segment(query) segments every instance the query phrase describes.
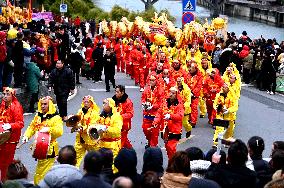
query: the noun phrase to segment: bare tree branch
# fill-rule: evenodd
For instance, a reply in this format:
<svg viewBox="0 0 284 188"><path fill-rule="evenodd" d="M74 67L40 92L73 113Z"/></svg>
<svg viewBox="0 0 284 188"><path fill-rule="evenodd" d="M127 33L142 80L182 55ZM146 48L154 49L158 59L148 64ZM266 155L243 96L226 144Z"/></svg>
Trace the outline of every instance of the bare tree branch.
<svg viewBox="0 0 284 188"><path fill-rule="evenodd" d="M154 4L159 1L157 0L152 0L151 4L153 5Z"/></svg>
<svg viewBox="0 0 284 188"><path fill-rule="evenodd" d="M140 0L145 4L146 2L144 0Z"/></svg>

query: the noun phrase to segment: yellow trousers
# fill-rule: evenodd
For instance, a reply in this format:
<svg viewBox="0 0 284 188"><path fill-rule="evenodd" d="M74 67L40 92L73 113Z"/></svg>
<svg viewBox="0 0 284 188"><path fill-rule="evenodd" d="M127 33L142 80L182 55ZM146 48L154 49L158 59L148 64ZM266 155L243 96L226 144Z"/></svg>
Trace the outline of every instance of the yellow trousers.
<svg viewBox="0 0 284 188"><path fill-rule="evenodd" d="M225 139L227 139L234 136L235 121L234 120L230 120L229 122L229 126L225 133L223 137ZM218 143L218 135L224 131L225 129L224 127L216 126L216 128L214 132L213 141L213 145L217 145Z"/></svg>
<svg viewBox="0 0 284 188"><path fill-rule="evenodd" d="M206 116L205 115L207 111L206 106L206 102L204 98L203 97L199 97L199 103L200 115Z"/></svg>
<svg viewBox="0 0 284 188"><path fill-rule="evenodd" d="M95 151L99 149L98 145L99 144L95 145L84 144L80 142L80 136L79 133L76 137L75 145L74 147L76 151L77 156L76 158L77 162L76 167L78 167L79 168L84 157L86 153L86 152L91 151Z"/></svg>
<svg viewBox="0 0 284 188"><path fill-rule="evenodd" d="M47 158L49 159L38 160L34 177L34 184L37 185L38 185L40 181L44 179L44 177L49 170L51 169L54 164L55 160L55 158Z"/></svg>
<svg viewBox="0 0 284 188"><path fill-rule="evenodd" d="M189 122L189 118L190 116L188 115L184 115L183 119L182 120L182 124L185 129L186 132L188 132L192 130L192 127L190 123Z"/></svg>

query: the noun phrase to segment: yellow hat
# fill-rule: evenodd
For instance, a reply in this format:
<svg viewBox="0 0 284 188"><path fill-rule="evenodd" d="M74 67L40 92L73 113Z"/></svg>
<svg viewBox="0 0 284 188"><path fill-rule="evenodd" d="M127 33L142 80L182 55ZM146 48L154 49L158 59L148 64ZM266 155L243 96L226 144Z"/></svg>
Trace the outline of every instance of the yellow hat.
<svg viewBox="0 0 284 188"><path fill-rule="evenodd" d="M54 114L56 112L56 108L53 102L53 101L52 97L48 96L44 96L46 97L41 98L38 103L38 112L42 113L41 106L41 102L44 100L48 100L49 108L48 112L46 113L49 114Z"/></svg>

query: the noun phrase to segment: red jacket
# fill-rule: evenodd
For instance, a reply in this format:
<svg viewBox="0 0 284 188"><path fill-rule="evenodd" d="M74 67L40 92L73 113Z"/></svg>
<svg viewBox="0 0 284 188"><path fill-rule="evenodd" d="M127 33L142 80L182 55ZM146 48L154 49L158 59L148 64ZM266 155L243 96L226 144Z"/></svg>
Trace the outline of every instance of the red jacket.
<svg viewBox="0 0 284 188"><path fill-rule="evenodd" d="M210 77L211 76L206 76L206 77L203 84L203 89L204 97L213 101L215 99L216 95L216 94L220 92L222 87L224 83L224 82L220 76L219 75L215 75L214 78Z"/></svg>
<svg viewBox="0 0 284 188"><path fill-rule="evenodd" d="M124 94L121 99L117 99L115 95L111 98L115 101L117 108L121 115L123 119L123 122L122 131L127 131L131 129L131 120L134 114L133 104L131 100L129 98L127 94Z"/></svg>
<svg viewBox="0 0 284 188"><path fill-rule="evenodd" d="M188 80L187 85L189 86L194 97L198 97L200 96L200 92L202 87L203 77L200 71L198 69L197 72L195 74L191 74L191 72L188 76Z"/></svg>
<svg viewBox="0 0 284 188"><path fill-rule="evenodd" d="M181 66L179 70L176 70L173 68L170 69L171 76L176 82L177 78L182 77L185 79L183 80L187 80L187 76L188 78L187 73Z"/></svg>
<svg viewBox="0 0 284 188"><path fill-rule="evenodd" d="M80 22L81 23L79 16L78 18L75 18L74 21L74 25L76 26L80 26Z"/></svg>
<svg viewBox="0 0 284 188"><path fill-rule="evenodd" d="M140 51L135 48L134 50L130 52L130 60L132 63L132 64L137 66L139 65L141 60L143 59L143 55L141 51Z"/></svg>
<svg viewBox="0 0 284 188"><path fill-rule="evenodd" d="M152 106L153 106L151 110L147 111L145 110L143 111L143 115L157 116L156 115L156 114L162 103L162 101L163 97L164 97L162 88L158 87L160 86L154 86L156 87L152 90L150 86L146 86L145 90L143 91L141 99L141 103L150 102Z"/></svg>
<svg viewBox="0 0 284 188"><path fill-rule="evenodd" d="M162 106L164 107L160 108L159 113L157 113L157 115L155 119L155 124L159 124L161 123L162 128L166 128L168 133L171 134L181 134L182 132L182 121L184 114L184 108L182 103L181 100L176 99L174 102L170 102L170 100L168 97L164 102ZM170 114L170 118L169 120L165 120L164 118L166 114Z"/></svg>
<svg viewBox="0 0 284 188"><path fill-rule="evenodd" d="M5 107L5 103L3 99L0 108L0 121L2 121L4 123L9 123L11 126L11 134L10 139L6 142L9 143L16 143L19 141L21 134L21 130L24 126L24 123L23 110L21 105L16 98L17 97L13 97L12 103L10 105L6 110ZM0 125L1 126L2 126L2 122Z"/></svg>

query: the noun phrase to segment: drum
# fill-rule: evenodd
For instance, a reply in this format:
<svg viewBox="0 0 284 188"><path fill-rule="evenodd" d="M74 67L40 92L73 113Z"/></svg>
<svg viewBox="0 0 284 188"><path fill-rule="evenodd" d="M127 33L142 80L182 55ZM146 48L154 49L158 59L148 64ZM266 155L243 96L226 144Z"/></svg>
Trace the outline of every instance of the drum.
<svg viewBox="0 0 284 188"><path fill-rule="evenodd" d="M48 154L50 143L51 137L49 133L45 132L37 132L35 138L32 148L32 156L36 159L46 159Z"/></svg>
<svg viewBox="0 0 284 188"><path fill-rule="evenodd" d="M218 126L226 128L230 127L229 126L229 120L218 119L214 119L213 122L213 126Z"/></svg>
<svg viewBox="0 0 284 188"><path fill-rule="evenodd" d="M8 130L5 131L2 126L1 124L0 126L0 145L1 145L8 141L11 135L11 132Z"/></svg>
<svg viewBox="0 0 284 188"><path fill-rule="evenodd" d="M66 126L69 127L76 127L80 121L81 119L82 118L78 115L72 115L69 117L68 118L66 122Z"/></svg>

